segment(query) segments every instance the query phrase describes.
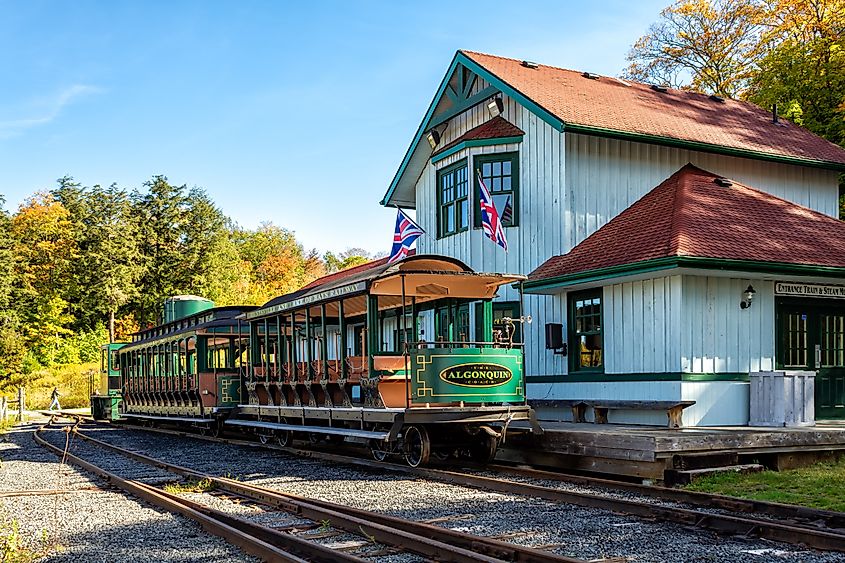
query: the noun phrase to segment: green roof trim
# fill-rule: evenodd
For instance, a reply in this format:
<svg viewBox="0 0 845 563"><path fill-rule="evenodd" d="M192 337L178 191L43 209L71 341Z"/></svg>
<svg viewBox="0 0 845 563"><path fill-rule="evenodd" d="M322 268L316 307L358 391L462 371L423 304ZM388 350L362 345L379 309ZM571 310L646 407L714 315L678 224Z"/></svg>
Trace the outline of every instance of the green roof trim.
<svg viewBox="0 0 845 563"><path fill-rule="evenodd" d="M510 137L503 137L484 139L472 139L461 142L445 151L431 157L431 163L434 164L467 148L522 143L523 136L512 136Z"/></svg>
<svg viewBox="0 0 845 563"><path fill-rule="evenodd" d="M726 146L653 135L565 123L563 127L563 132L577 133L586 135L645 143L744 158L826 169L845 172L845 164L821 160L780 155L753 150L732 148Z"/></svg>
<svg viewBox="0 0 845 563"><path fill-rule="evenodd" d="M569 274L538 280L529 280L522 283L526 293L543 293L548 290L627 276L680 268L689 268L756 273L796 275L837 278L845 278L845 267L833 267L813 265L724 259L684 256L673 256Z"/></svg>
<svg viewBox="0 0 845 563"><path fill-rule="evenodd" d="M387 206L408 166L417 146L423 139L425 132L438 123L433 123L435 107L445 93L452 75L459 64L485 79L493 88L507 95L534 113L543 120L559 131L563 131L563 122L550 112L528 98L475 62L459 50L455 55L405 155L380 205ZM479 104L485 98L478 100Z"/></svg>

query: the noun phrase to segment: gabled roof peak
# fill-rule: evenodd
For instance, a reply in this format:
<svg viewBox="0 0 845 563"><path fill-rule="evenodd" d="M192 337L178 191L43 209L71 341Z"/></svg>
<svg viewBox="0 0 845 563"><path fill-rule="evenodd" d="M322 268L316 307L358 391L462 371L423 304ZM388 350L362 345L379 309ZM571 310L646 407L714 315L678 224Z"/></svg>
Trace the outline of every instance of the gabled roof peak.
<svg viewBox="0 0 845 563"><path fill-rule="evenodd" d="M464 111L500 92L529 110L556 130L734 156L845 171L845 150L786 119L773 123L771 112L748 102L728 99L717 101L702 93L668 88L653 88L647 84L602 77L595 79L583 77L583 72L540 64L527 67L519 60L467 50L458 50L382 202L386 205L400 204L414 206L414 187L432 152L423 137L429 129L453 117L447 98L465 95L456 111ZM489 86L468 99L465 92L455 93L449 85L453 75L462 77L464 70L484 80Z"/></svg>

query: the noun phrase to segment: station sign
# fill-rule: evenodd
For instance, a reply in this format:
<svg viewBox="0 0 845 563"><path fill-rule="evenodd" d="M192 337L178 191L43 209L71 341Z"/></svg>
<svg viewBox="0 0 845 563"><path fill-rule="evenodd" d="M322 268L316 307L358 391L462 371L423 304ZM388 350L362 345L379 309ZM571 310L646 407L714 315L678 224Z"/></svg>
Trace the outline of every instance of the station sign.
<svg viewBox="0 0 845 563"><path fill-rule="evenodd" d="M413 351L410 356L411 362L412 402L418 404L423 403L466 402L470 403L491 402L511 402L520 403L525 400L521 350L502 348L430 348Z"/></svg>
<svg viewBox="0 0 845 563"><path fill-rule="evenodd" d="M837 285L818 284L794 282L775 282L775 295L817 298L824 298L845 299L845 286Z"/></svg>

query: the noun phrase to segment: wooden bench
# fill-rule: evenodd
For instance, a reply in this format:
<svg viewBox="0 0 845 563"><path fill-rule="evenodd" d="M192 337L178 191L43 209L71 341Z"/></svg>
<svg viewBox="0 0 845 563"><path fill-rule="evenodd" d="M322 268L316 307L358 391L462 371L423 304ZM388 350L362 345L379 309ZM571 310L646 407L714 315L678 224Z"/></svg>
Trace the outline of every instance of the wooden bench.
<svg viewBox="0 0 845 563"><path fill-rule="evenodd" d="M683 425L682 418L683 410L688 407L694 405L696 401L647 401L625 400L599 400L588 403L593 407L595 422L599 424L606 424L608 421L608 410L640 410L665 411L668 416L668 428L681 428Z"/></svg>
<svg viewBox="0 0 845 563"><path fill-rule="evenodd" d="M561 408L571 408L573 422L585 424L587 408L593 407L595 423L605 425L608 421L608 410L637 410L666 411L668 419L668 428L679 428L683 426L682 419L683 409L693 405L696 401L653 401L631 400L560 400L537 400L529 401L532 407Z"/></svg>
<svg viewBox="0 0 845 563"><path fill-rule="evenodd" d="M589 405L586 401L580 400L567 400L557 399L549 400L545 399L543 400L529 400L529 405L534 408L538 408L542 407L547 408L570 408L572 411L573 422L585 422L586 409Z"/></svg>

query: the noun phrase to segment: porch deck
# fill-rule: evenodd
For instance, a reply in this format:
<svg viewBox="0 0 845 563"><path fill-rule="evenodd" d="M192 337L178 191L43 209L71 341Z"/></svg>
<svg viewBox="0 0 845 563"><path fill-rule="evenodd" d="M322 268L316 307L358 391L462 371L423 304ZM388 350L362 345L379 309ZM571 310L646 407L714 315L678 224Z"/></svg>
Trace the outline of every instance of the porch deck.
<svg viewBox="0 0 845 563"><path fill-rule="evenodd" d="M673 472L754 462L779 470L786 469L845 454L845 421L826 421L813 427L780 428L744 427L695 427L672 429L666 427L543 421L541 425L545 432L542 436L532 436L526 425L519 423L512 424L506 443L497 458L505 460L523 462L571 470L604 473L648 479L671 480Z"/></svg>

